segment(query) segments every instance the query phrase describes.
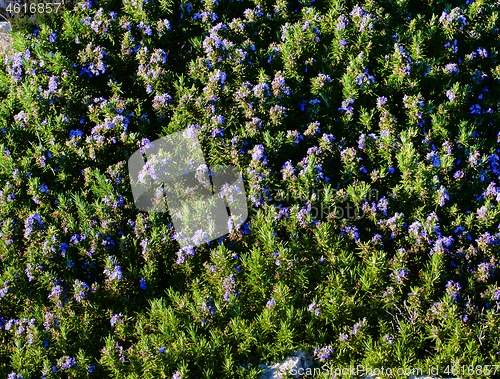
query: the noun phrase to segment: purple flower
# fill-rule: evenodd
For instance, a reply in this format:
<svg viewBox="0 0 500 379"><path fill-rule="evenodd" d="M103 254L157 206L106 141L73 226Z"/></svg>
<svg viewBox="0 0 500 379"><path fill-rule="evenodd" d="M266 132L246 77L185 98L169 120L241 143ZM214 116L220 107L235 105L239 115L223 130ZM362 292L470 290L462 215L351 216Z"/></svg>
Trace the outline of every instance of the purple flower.
<svg viewBox="0 0 500 379"><path fill-rule="evenodd" d="M377 205L377 209L383 213L383 215L387 215L388 200L387 199L384 195L378 202Z"/></svg>
<svg viewBox="0 0 500 379"><path fill-rule="evenodd" d="M162 108L172 101L172 96L167 93L166 93L159 95L155 95L153 102L153 109L157 110Z"/></svg>
<svg viewBox="0 0 500 379"><path fill-rule="evenodd" d="M496 301L500 301L500 290L496 290L494 297L495 302Z"/></svg>
<svg viewBox="0 0 500 379"><path fill-rule="evenodd" d="M363 88L365 84L373 84L375 83L375 79L374 76L370 75L369 74L369 69L365 69L362 73L357 76L355 80L356 84L360 87Z"/></svg>
<svg viewBox="0 0 500 379"><path fill-rule="evenodd" d="M107 276L110 281L119 280L123 279L122 278L122 270L120 266L114 261L114 257L110 255L108 259L112 262L111 263L113 268L112 272L110 269L106 269L103 271Z"/></svg>
<svg viewBox="0 0 500 379"><path fill-rule="evenodd" d="M117 314L114 314L110 320L111 327L118 323L122 323L123 321L123 314L121 313Z"/></svg>
<svg viewBox="0 0 500 379"><path fill-rule="evenodd" d="M74 234L70 239L70 243L74 244L78 244L80 241L80 235L78 234ZM81 240L85 239L85 236L81 238Z"/></svg>
<svg viewBox="0 0 500 379"><path fill-rule="evenodd" d="M68 369L77 365L76 359L71 357L67 356L63 362L61 366L61 368L63 371Z"/></svg>
<svg viewBox="0 0 500 379"><path fill-rule="evenodd" d="M449 195L447 190L442 184L438 191L438 197L439 205L440 207L444 206L445 203L448 199L449 201Z"/></svg>
<svg viewBox="0 0 500 379"><path fill-rule="evenodd" d="M24 237L27 238L31 234L34 229L38 227L43 228L45 227L45 223L41 220L41 217L39 213L36 213L29 216L28 217L25 221L24 226L25 224L25 230Z"/></svg>
<svg viewBox="0 0 500 379"><path fill-rule="evenodd" d="M347 113L352 115L353 113L354 108L351 106L354 102L354 98L352 97L350 97L350 98L343 101L341 105L342 106L338 108L338 110L343 111Z"/></svg>
<svg viewBox="0 0 500 379"><path fill-rule="evenodd" d="M142 20L138 25L137 25L140 30L141 28L142 33L148 36L151 36L153 32L152 31L151 27L143 22Z"/></svg>
<svg viewBox="0 0 500 379"><path fill-rule="evenodd" d="M460 290L462 289L460 284L457 282L453 282L455 281L451 280L447 282L446 286L446 290L449 296L450 295L454 300L458 300Z"/></svg>
<svg viewBox="0 0 500 379"><path fill-rule="evenodd" d="M253 87L253 89L254 95L258 98L264 98L262 97L269 94L269 87L267 83L260 83Z"/></svg>
<svg viewBox="0 0 500 379"><path fill-rule="evenodd" d="M313 313L317 316L321 313L321 309L320 307L316 307L316 302L311 302L313 303L309 304L308 309L309 312L315 312Z"/></svg>
<svg viewBox="0 0 500 379"><path fill-rule="evenodd" d="M177 371L173 374L172 379L182 379L180 373Z"/></svg>
<svg viewBox="0 0 500 379"><path fill-rule="evenodd" d="M459 71L457 64L453 63L450 63L445 66L445 70L448 71L449 74L451 74L455 73Z"/></svg>
<svg viewBox="0 0 500 379"><path fill-rule="evenodd" d="M334 349L330 346L325 346L325 347L318 348L320 347L314 349L314 356L318 358L320 362L325 362L328 358L329 360L330 356L334 351Z"/></svg>
<svg viewBox="0 0 500 379"><path fill-rule="evenodd" d="M74 287L74 292L75 290L74 296L76 301L79 302L86 298L86 294L90 289L89 285L84 282L78 281L80 280L75 280Z"/></svg>
<svg viewBox="0 0 500 379"><path fill-rule="evenodd" d="M252 160L257 161L262 161L263 164L266 164L267 162L266 156L264 154L264 148L261 144L257 144L250 152L252 153Z"/></svg>
<svg viewBox="0 0 500 379"><path fill-rule="evenodd" d="M57 33L53 32L49 35L49 42L54 43L56 42L56 34Z"/></svg>
<svg viewBox="0 0 500 379"><path fill-rule="evenodd" d="M211 303L212 303L213 300L210 297L206 296L206 302L203 303L201 308L202 312L207 313L214 314L215 312L215 310Z"/></svg>
<svg viewBox="0 0 500 379"><path fill-rule="evenodd" d="M377 107L380 108L387 103L388 100L387 97L383 96L382 97L378 97L377 100Z"/></svg>
<svg viewBox="0 0 500 379"><path fill-rule="evenodd" d="M53 93L57 90L58 86L58 80L56 76L52 75L49 79L48 85L48 89L45 91L44 92L45 96L49 96L48 95Z"/></svg>
<svg viewBox="0 0 500 379"><path fill-rule="evenodd" d="M405 269L401 269L403 270L395 271L397 272L393 273L392 274L393 277L394 275L396 282L400 283L401 281L407 277L408 273L409 272Z"/></svg>
<svg viewBox="0 0 500 379"><path fill-rule="evenodd" d="M57 300L59 306L63 306L62 305L59 300L61 295L63 291L62 287L59 285L57 285L52 288L51 292L48 297L49 299L53 299Z"/></svg>
<svg viewBox="0 0 500 379"><path fill-rule="evenodd" d="M0 288L0 297L4 298L3 297L8 293L9 288L7 284L8 284L8 280L4 281L4 286L1 290Z"/></svg>
<svg viewBox="0 0 500 379"><path fill-rule="evenodd" d="M366 321L366 317L361 321L359 322L354 325L352 331L349 333L352 335L356 335L359 331L361 328L361 326L365 325Z"/></svg>
<svg viewBox="0 0 500 379"><path fill-rule="evenodd" d="M193 247L191 246L186 246L177 251L177 258L176 262L177 264L181 264L185 262L185 258L190 256L191 257L195 255L195 251Z"/></svg>
<svg viewBox="0 0 500 379"><path fill-rule="evenodd" d="M231 294L235 295L236 294L235 287L235 281L234 276L235 275L231 274L226 278L224 280L222 286L223 291L225 292L224 295L224 299L227 303L229 301L230 297Z"/></svg>
<svg viewBox="0 0 500 379"><path fill-rule="evenodd" d="M221 85L224 85L225 81L226 81L227 77L226 73L221 71L218 68L215 72L215 74L211 75L209 79L211 83L215 83L220 82Z"/></svg>
<svg viewBox="0 0 500 379"><path fill-rule="evenodd" d="M484 206L483 206L478 209L477 210L477 219L478 219L482 221L487 221L487 208Z"/></svg>
<svg viewBox="0 0 500 379"><path fill-rule="evenodd" d="M274 308L274 307L276 303L274 298L272 298L266 303L266 307L270 309Z"/></svg>
<svg viewBox="0 0 500 379"><path fill-rule="evenodd" d="M158 350L158 354L161 354L165 352L166 348L165 346L161 346Z"/></svg>

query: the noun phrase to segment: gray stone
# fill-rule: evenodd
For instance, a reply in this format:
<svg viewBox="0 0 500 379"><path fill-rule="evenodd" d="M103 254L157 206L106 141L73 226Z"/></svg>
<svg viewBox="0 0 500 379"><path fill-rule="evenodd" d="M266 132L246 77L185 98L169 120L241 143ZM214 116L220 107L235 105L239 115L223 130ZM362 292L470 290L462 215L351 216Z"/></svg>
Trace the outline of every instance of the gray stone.
<svg viewBox="0 0 500 379"><path fill-rule="evenodd" d="M282 361L278 363L269 366L267 365L262 365L258 366L266 370L261 374L260 379L278 379L282 378L286 374L291 374L294 372L304 372L307 368L311 368L313 365L313 361L311 356L307 353L301 350L297 350L293 355L286 358ZM302 377L298 374L293 377L297 378Z"/></svg>
<svg viewBox="0 0 500 379"><path fill-rule="evenodd" d="M0 32L9 32L11 31L11 27L10 23L6 22L0 22Z"/></svg>

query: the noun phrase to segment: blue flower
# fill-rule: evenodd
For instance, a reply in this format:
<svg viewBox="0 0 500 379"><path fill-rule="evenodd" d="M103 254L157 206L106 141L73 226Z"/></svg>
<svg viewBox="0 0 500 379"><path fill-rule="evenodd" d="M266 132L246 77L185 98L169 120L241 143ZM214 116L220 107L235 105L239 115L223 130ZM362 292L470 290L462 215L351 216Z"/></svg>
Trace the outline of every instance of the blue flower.
<svg viewBox="0 0 500 379"><path fill-rule="evenodd" d="M146 280L143 278L141 278L139 282L139 285L142 290L146 290Z"/></svg>
<svg viewBox="0 0 500 379"><path fill-rule="evenodd" d="M53 32L49 35L49 42L54 43L56 42L56 34L57 33Z"/></svg>
<svg viewBox="0 0 500 379"><path fill-rule="evenodd" d="M161 346L158 351L158 354L161 354L165 352L166 348L165 346Z"/></svg>
<svg viewBox="0 0 500 379"><path fill-rule="evenodd" d="M75 130L70 130L69 136L71 139L74 138L80 137L84 135L84 134L81 130L77 129Z"/></svg>
<svg viewBox="0 0 500 379"><path fill-rule="evenodd" d="M472 105L469 109L470 113L474 115L475 114L481 114L481 106L479 104L476 104Z"/></svg>

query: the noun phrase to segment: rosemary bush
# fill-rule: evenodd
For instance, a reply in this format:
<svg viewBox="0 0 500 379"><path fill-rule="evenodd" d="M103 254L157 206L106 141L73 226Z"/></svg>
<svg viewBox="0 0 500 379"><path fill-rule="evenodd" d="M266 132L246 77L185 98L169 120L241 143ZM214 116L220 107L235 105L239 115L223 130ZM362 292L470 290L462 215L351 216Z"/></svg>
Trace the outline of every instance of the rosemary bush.
<svg viewBox="0 0 500 379"><path fill-rule="evenodd" d="M500 356L499 212L500 191L499 128L500 70L498 59L499 5L489 1L393 0L354 2L345 0L259 1L208 0L195 3L169 0L87 0L53 17L43 17L20 23L14 33L15 54L3 63L0 80L0 377L18 378L258 378L261 363L277 362L300 347L314 356L316 365L416 368L499 365ZM245 224L227 236L189 251L179 249L169 213L142 213L134 207L126 164L131 154L163 136L188 127L198 130L208 165L234 165L243 172L250 216ZM457 377L492 375L459 369Z"/></svg>

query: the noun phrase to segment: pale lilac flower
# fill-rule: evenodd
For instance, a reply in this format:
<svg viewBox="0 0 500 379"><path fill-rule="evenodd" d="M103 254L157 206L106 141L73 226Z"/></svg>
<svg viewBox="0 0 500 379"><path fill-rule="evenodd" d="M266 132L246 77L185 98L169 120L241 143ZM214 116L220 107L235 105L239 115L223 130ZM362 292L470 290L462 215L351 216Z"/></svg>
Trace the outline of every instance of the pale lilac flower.
<svg viewBox="0 0 500 379"><path fill-rule="evenodd" d="M449 195L447 189L442 185L441 185L438 191L438 195L439 205L440 207L444 206L445 203L448 199L449 201Z"/></svg>
<svg viewBox="0 0 500 379"><path fill-rule="evenodd" d="M459 297L460 296L459 293L462 288L460 284L457 282L453 282L455 281L451 280L447 282L446 286L446 290L448 294L449 295L456 301Z"/></svg>
<svg viewBox="0 0 500 379"><path fill-rule="evenodd" d="M0 296L1 298L5 297L5 296L8 292L9 291L8 282L6 279L4 282L4 287L0 289Z"/></svg>
<svg viewBox="0 0 500 379"><path fill-rule="evenodd" d="M262 161L263 164L266 164L267 162L266 156L264 154L264 148L261 144L257 144L250 152L252 153L252 160L257 161Z"/></svg>
<svg viewBox="0 0 500 379"><path fill-rule="evenodd" d="M338 110L343 111L347 113L352 115L354 110L354 109L352 106L353 102L354 104L354 99L355 98L351 97L350 98L343 101L341 107L338 108Z"/></svg>
<svg viewBox="0 0 500 379"><path fill-rule="evenodd" d="M457 64L453 63L450 63L445 66L445 70L450 74L451 74L455 73L459 71Z"/></svg>
<svg viewBox="0 0 500 379"><path fill-rule="evenodd" d="M308 307L308 311L312 313L313 311L316 316L318 316L321 312L321 308L316 306L316 302L312 302Z"/></svg>
<svg viewBox="0 0 500 379"><path fill-rule="evenodd" d="M454 101L456 96L454 92L451 90L447 90L446 95L448 98L450 102L453 102Z"/></svg>
<svg viewBox="0 0 500 379"><path fill-rule="evenodd" d="M377 98L377 107L380 108L387 103L388 100L387 97L383 96Z"/></svg>
<svg viewBox="0 0 500 379"><path fill-rule="evenodd" d="M110 320L111 327L112 326L116 325L114 324L122 323L123 321L123 314L121 313L117 314L114 314Z"/></svg>
<svg viewBox="0 0 500 379"><path fill-rule="evenodd" d="M274 298L272 298L266 303L266 307L270 309L274 308L274 307L276 303Z"/></svg>

